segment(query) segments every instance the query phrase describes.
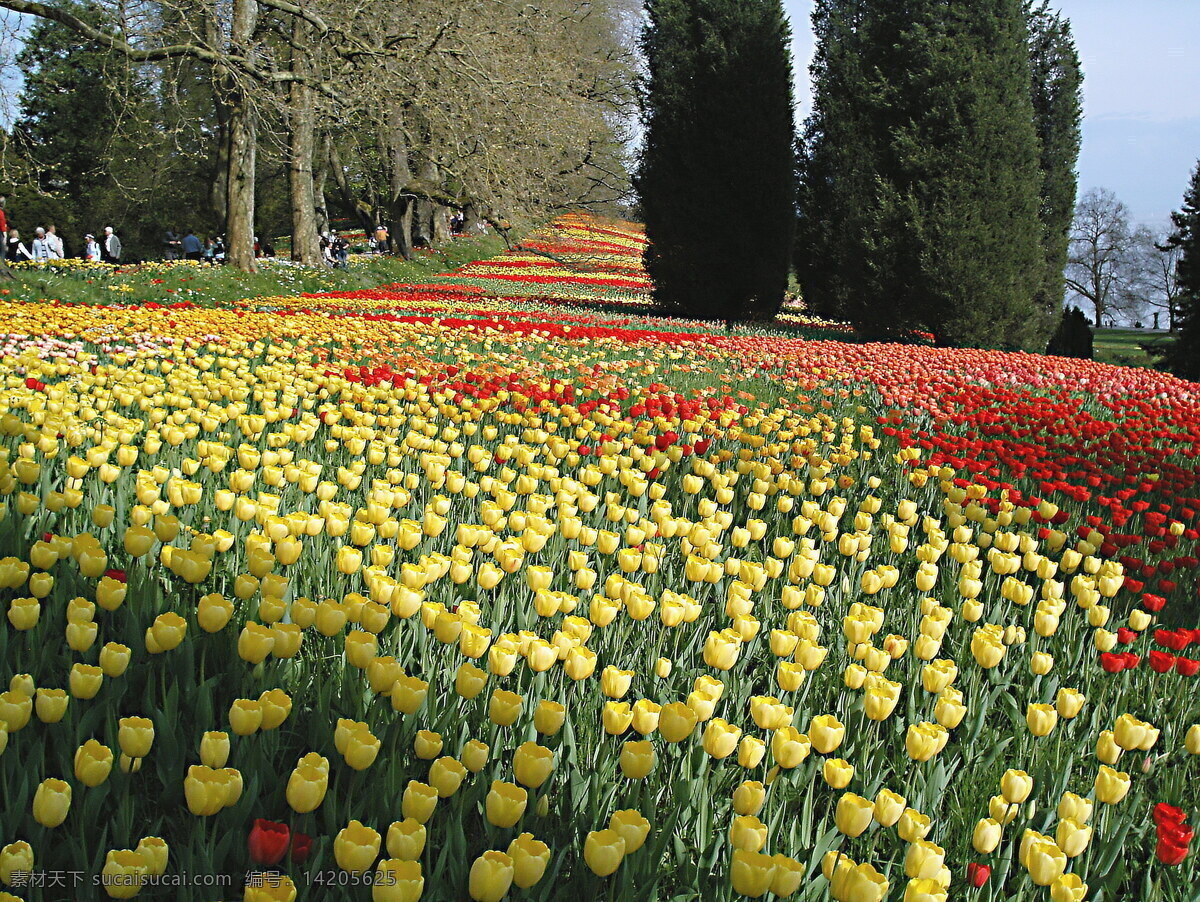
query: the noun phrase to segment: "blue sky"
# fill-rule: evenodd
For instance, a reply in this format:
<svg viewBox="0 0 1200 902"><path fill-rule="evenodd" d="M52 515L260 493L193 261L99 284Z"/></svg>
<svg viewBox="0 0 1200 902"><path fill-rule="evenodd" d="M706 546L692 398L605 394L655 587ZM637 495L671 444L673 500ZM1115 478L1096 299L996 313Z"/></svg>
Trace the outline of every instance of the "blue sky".
<svg viewBox="0 0 1200 902"><path fill-rule="evenodd" d="M1083 143L1079 167L1081 193L1092 187L1108 187L1130 207L1135 221L1150 226L1165 225L1171 210L1178 209L1191 172L1200 156L1200 21L1200 0L1061 0L1056 5L1071 21L1085 73ZM812 0L785 0L793 28L798 105L803 116L810 110L808 66L813 49L810 19Z"/></svg>

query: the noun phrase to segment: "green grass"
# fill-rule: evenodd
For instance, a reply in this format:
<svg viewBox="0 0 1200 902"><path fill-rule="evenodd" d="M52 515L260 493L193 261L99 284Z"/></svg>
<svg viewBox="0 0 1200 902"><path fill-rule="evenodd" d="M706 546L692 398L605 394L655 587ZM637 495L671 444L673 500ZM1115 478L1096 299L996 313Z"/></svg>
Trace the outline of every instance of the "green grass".
<svg viewBox="0 0 1200 902"><path fill-rule="evenodd" d="M168 264L150 263L124 270L101 267L58 271L46 269L14 269L14 279L0 284L0 296L19 301L57 301L94 304L169 303L188 301L204 306L230 303L244 298L282 296L331 291L348 291L378 287L385 284L422 282L463 264L500 253L505 247L500 237L488 236L481 238L457 239L445 248L418 252L412 261L390 256L370 256L351 263L348 269L306 268L279 261L265 261L258 273L245 273L226 267L178 263Z"/></svg>
<svg viewBox="0 0 1200 902"><path fill-rule="evenodd" d="M1146 351L1147 347L1163 346L1174 340L1174 336L1137 329L1121 328L1119 329L1096 329L1094 335L1094 359L1099 362L1120 365L1153 368L1156 358Z"/></svg>

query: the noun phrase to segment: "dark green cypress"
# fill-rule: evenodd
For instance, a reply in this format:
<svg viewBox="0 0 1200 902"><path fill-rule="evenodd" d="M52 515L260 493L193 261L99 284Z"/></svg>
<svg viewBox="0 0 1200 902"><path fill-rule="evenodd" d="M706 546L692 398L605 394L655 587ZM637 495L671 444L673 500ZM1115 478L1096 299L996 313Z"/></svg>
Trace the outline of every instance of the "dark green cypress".
<svg viewBox="0 0 1200 902"><path fill-rule="evenodd" d="M1052 355L1085 359L1094 359L1094 334L1085 314L1077 307L1072 307L1063 311L1057 328L1050 340L1046 353Z"/></svg>
<svg viewBox="0 0 1200 902"><path fill-rule="evenodd" d="M822 0L814 14L819 45L814 70L814 114L807 127L801 162L800 215L797 267L804 295L816 309L844 315L867 337L894 337L912 328L929 329L941 344L1045 348L1045 325L1033 314L1045 271L1039 210L1040 168L1031 97L1026 25L1021 0Z"/></svg>
<svg viewBox="0 0 1200 902"><path fill-rule="evenodd" d="M1177 336L1166 354L1165 363L1168 369L1181 378L1200 382L1200 163L1198 163L1185 193L1182 208L1171 215L1174 228L1167 245L1179 248L1180 254L1176 264L1176 275L1180 293L1177 321L1179 325Z"/></svg>
<svg viewBox="0 0 1200 902"><path fill-rule="evenodd" d="M1064 292L1064 273L1077 191L1077 165L1081 143L1082 91L1083 75L1069 20L1050 8L1049 0L1027 0L1026 14L1029 30L1029 54L1031 70L1031 95L1040 147L1041 188L1040 213L1043 226L1043 248L1046 264L1045 283L1038 296L1038 306L1052 319L1060 309Z"/></svg>
<svg viewBox="0 0 1200 902"><path fill-rule="evenodd" d="M647 0L647 22L641 42L649 70L643 100L645 142L636 183L649 243L645 263L655 286L655 298L664 308L702 318L734 320L770 318L784 301L795 220L795 136L788 26L780 0Z"/></svg>

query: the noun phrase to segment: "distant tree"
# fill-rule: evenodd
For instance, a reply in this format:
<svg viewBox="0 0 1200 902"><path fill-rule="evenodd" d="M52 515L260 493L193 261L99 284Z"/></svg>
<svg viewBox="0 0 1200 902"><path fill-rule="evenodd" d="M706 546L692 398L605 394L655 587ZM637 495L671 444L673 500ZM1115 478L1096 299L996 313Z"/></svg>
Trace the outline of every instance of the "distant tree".
<svg viewBox="0 0 1200 902"><path fill-rule="evenodd" d="M1022 0L819 0L813 18L819 46L813 65L815 111L807 124L802 154L797 268L803 292L816 309L847 318L867 337L889 337L918 326L932 331L941 345L1044 348L1049 325L1037 301L1048 271L1040 211L1043 180L1031 90L1028 25Z"/></svg>
<svg viewBox="0 0 1200 902"><path fill-rule="evenodd" d="M1046 272L1044 284L1038 294L1038 305L1051 316L1061 307L1064 270L1067 262L1070 229L1076 201L1078 179L1076 170L1081 144L1082 94L1083 75L1069 20L1051 7L1050 0L1026 0L1031 78L1031 94L1040 150L1041 185L1040 204Z"/></svg>
<svg viewBox="0 0 1200 902"><path fill-rule="evenodd" d="M667 308L703 318L750 319L773 317L784 301L795 220L795 138L788 26L780 0L647 0L647 24L640 39L648 68L643 107L645 142L636 182L649 241L645 259L657 302Z"/></svg>
<svg viewBox="0 0 1200 902"><path fill-rule="evenodd" d="M1181 209L1172 214L1174 229L1166 245L1178 249L1179 255L1176 264L1176 276L1179 290L1178 311L1178 337L1169 347L1164 359L1167 368L1181 378L1200 381L1200 163L1198 163L1185 194Z"/></svg>
<svg viewBox="0 0 1200 902"><path fill-rule="evenodd" d="M1094 354L1093 332L1084 313L1077 307L1071 307L1064 310L1056 330L1049 343L1045 353L1053 355L1085 359L1092 359Z"/></svg>
<svg viewBox="0 0 1200 902"><path fill-rule="evenodd" d="M1151 317L1168 331L1175 332L1180 294L1177 272L1177 264L1181 249L1169 243L1170 230L1155 230L1145 227L1138 227L1132 234L1134 260L1133 265L1136 275L1136 282L1127 293L1131 299L1135 314L1142 317Z"/></svg>
<svg viewBox="0 0 1200 902"><path fill-rule="evenodd" d="M1066 274L1066 286L1078 300L1091 306L1094 315L1093 321L1097 327L1112 325L1117 315L1136 306L1141 271L1128 207L1108 189L1099 188L1090 190L1080 199L1072 226Z"/></svg>

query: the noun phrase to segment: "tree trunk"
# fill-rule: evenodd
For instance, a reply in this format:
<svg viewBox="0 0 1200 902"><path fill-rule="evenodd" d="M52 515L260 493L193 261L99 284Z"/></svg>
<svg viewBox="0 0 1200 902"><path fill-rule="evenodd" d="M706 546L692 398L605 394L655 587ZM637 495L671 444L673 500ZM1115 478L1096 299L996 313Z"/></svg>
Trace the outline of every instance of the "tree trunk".
<svg viewBox="0 0 1200 902"><path fill-rule="evenodd" d="M468 203L464 209L464 220L462 230L465 235L476 236L479 232L479 225L484 219L475 203Z"/></svg>
<svg viewBox="0 0 1200 902"><path fill-rule="evenodd" d="M254 242L256 155L256 124L247 100L240 98L232 113L230 123L230 149L228 165L226 236L229 265L250 273L256 270Z"/></svg>
<svg viewBox="0 0 1200 902"><path fill-rule="evenodd" d="M390 237L394 251L407 260L412 258L414 225L413 220L416 205L415 201L405 190L411 177L407 138L404 131L403 110L398 108L392 112L384 138L388 153L389 193L388 213Z"/></svg>
<svg viewBox="0 0 1200 902"><path fill-rule="evenodd" d="M313 173L315 134L315 104L312 88L295 81L290 88L291 146L289 172L292 220L292 238L291 259L307 266L319 266L321 262ZM302 46L307 38L307 30L302 20L297 19L292 32L296 43ZM301 55L297 54L292 63L294 71L303 71L305 64Z"/></svg>
<svg viewBox="0 0 1200 902"><path fill-rule="evenodd" d="M231 95L227 204L227 231L228 263L238 269L249 272L255 271L254 236L257 133L256 115L251 98L243 86L233 81ZM257 21L257 3L253 0L233 0L231 23L231 44L236 52L248 53Z"/></svg>
<svg viewBox="0 0 1200 902"><path fill-rule="evenodd" d="M419 246L432 247L435 242L437 204L431 199L427 197L420 197L416 204L415 218L413 226L413 242ZM437 165L430 161L426 161L419 167L418 178L422 183L436 185L439 180L439 173Z"/></svg>
<svg viewBox="0 0 1200 902"><path fill-rule="evenodd" d="M443 246L449 243L452 239L450 228L451 209L445 205L436 204L433 213L432 233L434 246Z"/></svg>
<svg viewBox="0 0 1200 902"><path fill-rule="evenodd" d="M354 211L365 231L370 234L373 227L371 212L354 193L348 181L339 151L331 136L328 135L326 145L329 162L329 169L332 173L345 205Z"/></svg>
<svg viewBox="0 0 1200 902"><path fill-rule="evenodd" d="M225 222L227 215L229 161L229 137L228 109L222 102L216 102L215 106L217 122L216 163L214 178L209 188L209 201L217 222Z"/></svg>
<svg viewBox="0 0 1200 902"><path fill-rule="evenodd" d="M325 193L327 179L329 171L329 162L327 153L323 153L315 169L313 181L314 185L314 203L318 235L326 233L329 229L330 224L327 201Z"/></svg>
<svg viewBox="0 0 1200 902"><path fill-rule="evenodd" d="M406 260L411 260L413 256L414 245L412 239L415 202L411 197L402 197L393 204L388 226L394 252Z"/></svg>

